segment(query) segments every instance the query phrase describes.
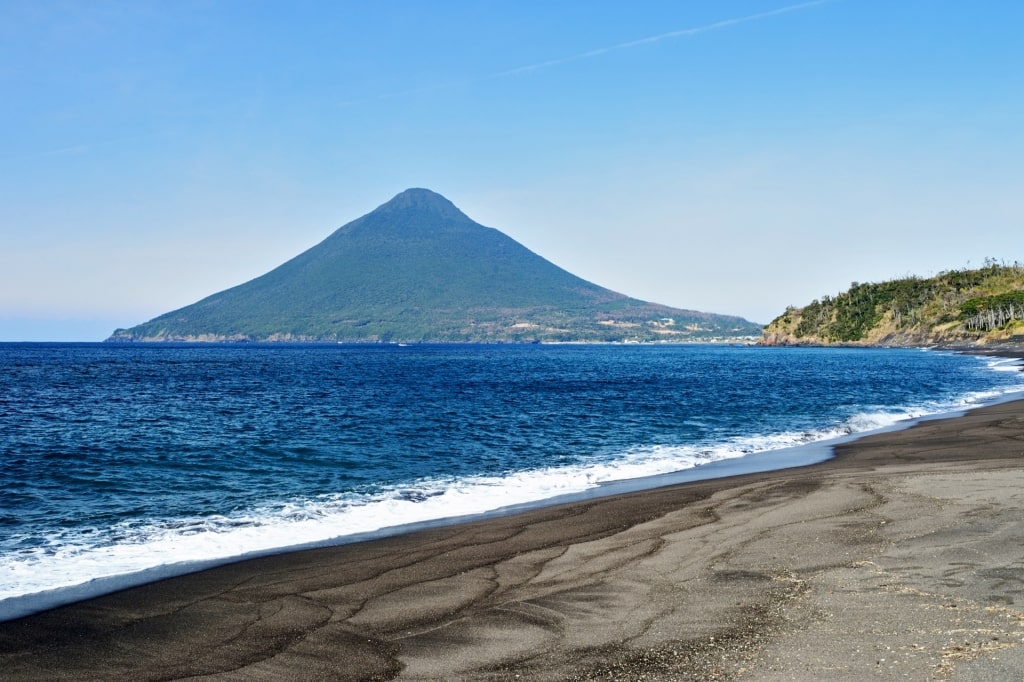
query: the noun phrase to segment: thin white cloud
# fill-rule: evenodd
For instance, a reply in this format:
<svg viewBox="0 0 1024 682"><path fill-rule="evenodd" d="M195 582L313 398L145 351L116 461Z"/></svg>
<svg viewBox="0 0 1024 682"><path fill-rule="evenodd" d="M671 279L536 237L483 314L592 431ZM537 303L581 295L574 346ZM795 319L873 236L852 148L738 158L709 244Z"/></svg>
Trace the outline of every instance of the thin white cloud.
<svg viewBox="0 0 1024 682"><path fill-rule="evenodd" d="M665 40L691 36L706 32L722 29L740 24L747 23L828 3L834 0L812 0L805 2L741 17L726 19L703 26L678 30L592 50L571 56L523 66L491 74L492 78L505 77L548 68L604 55L611 52L659 42Z"/></svg>
<svg viewBox="0 0 1024 682"><path fill-rule="evenodd" d="M17 155L4 156L0 157L0 163L30 161L50 157L69 156L85 154L91 151L92 146L88 144L79 144L60 148L56 148Z"/></svg>
<svg viewBox="0 0 1024 682"><path fill-rule="evenodd" d="M136 135L89 141L57 148L46 149L22 154L0 157L0 162L15 162L42 159L52 157L76 156L90 153L99 148L112 146L135 141L151 139L163 136L167 133L160 131L155 131Z"/></svg>

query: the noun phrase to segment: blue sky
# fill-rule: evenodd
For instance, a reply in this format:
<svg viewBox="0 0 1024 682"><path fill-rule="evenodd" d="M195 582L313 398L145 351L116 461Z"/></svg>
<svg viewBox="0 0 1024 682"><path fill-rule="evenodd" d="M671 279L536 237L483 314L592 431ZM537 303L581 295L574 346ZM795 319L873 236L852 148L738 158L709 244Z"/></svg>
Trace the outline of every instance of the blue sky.
<svg viewBox="0 0 1024 682"><path fill-rule="evenodd" d="M264 273L409 187L427 187L448 197L476 221L500 230L578 276L635 297L684 308L734 314L759 322L850 284L979 265L983 259L1024 260L1024 49L1020 42L1024 2L895 0L602 2L442 1L346 2L0 0L0 232L0 340L95 340Z"/></svg>

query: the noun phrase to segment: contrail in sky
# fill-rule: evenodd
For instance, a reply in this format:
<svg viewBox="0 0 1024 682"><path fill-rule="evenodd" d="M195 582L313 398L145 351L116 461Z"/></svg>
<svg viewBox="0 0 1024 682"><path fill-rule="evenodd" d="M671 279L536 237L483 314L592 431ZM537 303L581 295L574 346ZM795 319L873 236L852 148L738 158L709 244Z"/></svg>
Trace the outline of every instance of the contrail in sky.
<svg viewBox="0 0 1024 682"><path fill-rule="evenodd" d="M492 74L492 78L503 77L543 69L576 61L588 59L606 54L615 51L658 42L663 40L689 36L750 22L827 3L834 0L813 0L802 3L741 17L727 19L703 26L673 31L602 48L599 48L571 56L524 66Z"/></svg>
<svg viewBox="0 0 1024 682"><path fill-rule="evenodd" d="M592 50L571 56L523 66L464 81L463 85L488 79L499 78L536 71L568 63L597 57L611 52L654 43L664 40L689 36L751 22L832 2L836 0L811 0L804 2L745 16L721 20L704 26L678 30ZM447 89L451 84L420 87L368 97L336 102L337 106L348 107L373 101L386 100Z"/></svg>

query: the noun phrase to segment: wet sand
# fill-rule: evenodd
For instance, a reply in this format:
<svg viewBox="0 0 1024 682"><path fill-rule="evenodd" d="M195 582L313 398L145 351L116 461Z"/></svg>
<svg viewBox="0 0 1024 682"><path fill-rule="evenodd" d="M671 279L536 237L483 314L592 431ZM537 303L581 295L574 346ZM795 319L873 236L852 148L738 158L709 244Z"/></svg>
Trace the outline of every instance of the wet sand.
<svg viewBox="0 0 1024 682"><path fill-rule="evenodd" d="M0 624L0 678L7 680L705 680L1022 679L1024 667L1024 401L1014 401L841 445L832 461L808 467L688 484L528 511L512 516L444 527L370 542L256 559L164 581Z"/></svg>

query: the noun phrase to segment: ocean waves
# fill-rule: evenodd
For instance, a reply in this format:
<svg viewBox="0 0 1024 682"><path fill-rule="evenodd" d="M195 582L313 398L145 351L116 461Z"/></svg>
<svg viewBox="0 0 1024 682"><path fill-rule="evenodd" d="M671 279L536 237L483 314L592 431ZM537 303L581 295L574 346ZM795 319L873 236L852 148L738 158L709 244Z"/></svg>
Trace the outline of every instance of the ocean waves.
<svg viewBox="0 0 1024 682"><path fill-rule="evenodd" d="M400 359L403 385L392 384L389 353L374 349L339 354L311 349L268 349L259 356L262 367L290 373L291 385L321 388L317 402L304 405L304 413L315 415L321 431L309 432L301 415L238 400L237 386L227 386L235 401L227 417L196 412L190 423L233 430L238 423L250 424L258 440L242 442L233 458L210 447L211 437L176 426L163 476L181 472L183 492L130 487L131 478L146 475L149 457L124 456L125 442L91 445L122 453L88 463L61 494L68 497L66 521L50 522L31 512L33 502L10 495L0 552L0 619L141 582L243 557L354 540L411 527L528 506L572 495L595 494L617 482L641 480L704 468L729 460L755 462L777 452L903 424L919 417L963 409L1022 389L1021 378L1013 361L915 352L730 351L716 348L518 350L459 347L421 350L415 360ZM206 386L199 400L217 404L217 381L228 381L252 357L214 355L220 375L198 360ZM7 463L24 460L22 478L45 470L45 454L63 451L50 444L31 468L32 452L19 455L10 444L4 454ZM352 381L371 382L375 404L353 405ZM389 388L415 393L419 404L387 399ZM73 465L44 482L56 493ZM274 372L254 387L271 392ZM152 377L153 362L143 354L139 364ZM178 367L176 381L188 383L190 373ZM116 384L101 389L124 400ZM277 394L276 405L288 406L291 396ZM344 393L332 392L333 381L346 385ZM154 421L138 425L140 439ZM170 401L175 411L189 411L177 401ZM46 433L33 425L34 440ZM145 411L159 415L159 402ZM279 438L268 437L268 421Z"/></svg>

